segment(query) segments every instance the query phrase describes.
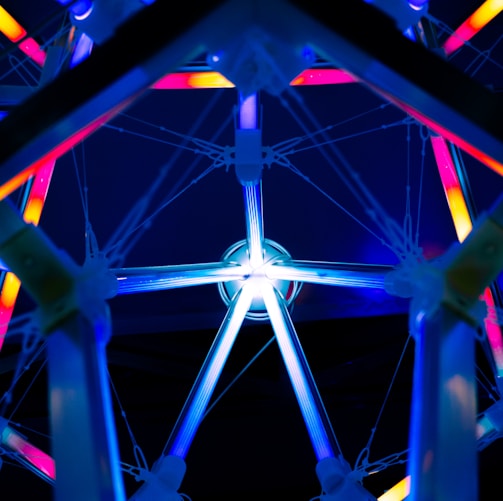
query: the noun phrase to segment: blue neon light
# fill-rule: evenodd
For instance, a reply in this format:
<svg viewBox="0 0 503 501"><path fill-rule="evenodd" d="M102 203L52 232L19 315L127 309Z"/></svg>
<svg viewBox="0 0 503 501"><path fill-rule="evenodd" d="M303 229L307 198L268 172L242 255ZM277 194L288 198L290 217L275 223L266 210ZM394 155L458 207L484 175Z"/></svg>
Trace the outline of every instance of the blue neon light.
<svg viewBox="0 0 503 501"><path fill-rule="evenodd" d="M190 395L172 434L174 438L173 442L167 453L184 459L188 452L189 448L196 433L227 358L244 319L250 307L253 295L252 288L246 283L230 306L226 316L197 378ZM170 438L167 448L171 442Z"/></svg>
<svg viewBox="0 0 503 501"><path fill-rule="evenodd" d="M328 418L322 419L325 411L312 376L299 343L287 309L277 295L272 285L265 281L262 285L262 292L264 301L293 387L314 449L318 461L331 457L335 457L334 449L327 433L330 428Z"/></svg>

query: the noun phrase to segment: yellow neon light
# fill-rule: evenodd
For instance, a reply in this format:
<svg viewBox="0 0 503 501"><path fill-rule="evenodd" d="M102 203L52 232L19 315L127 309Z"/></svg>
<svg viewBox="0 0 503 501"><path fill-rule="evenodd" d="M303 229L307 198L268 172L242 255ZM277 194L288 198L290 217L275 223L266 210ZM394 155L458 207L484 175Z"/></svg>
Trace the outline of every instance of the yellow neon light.
<svg viewBox="0 0 503 501"><path fill-rule="evenodd" d="M26 36L26 32L22 26L0 5L0 30L7 38L13 42L17 42Z"/></svg>
<svg viewBox="0 0 503 501"><path fill-rule="evenodd" d="M217 72L209 71L211 72L200 72L191 74L188 78L187 83L189 87L194 88L233 88L234 84L231 82L221 74Z"/></svg>
<svg viewBox="0 0 503 501"><path fill-rule="evenodd" d="M402 501L409 495L410 491L410 476L407 476L386 492L378 498L378 501Z"/></svg>
<svg viewBox="0 0 503 501"><path fill-rule="evenodd" d="M20 281L12 272L7 272L5 277L1 295L0 300L1 306L8 308L13 308L15 304L19 290L20 286Z"/></svg>

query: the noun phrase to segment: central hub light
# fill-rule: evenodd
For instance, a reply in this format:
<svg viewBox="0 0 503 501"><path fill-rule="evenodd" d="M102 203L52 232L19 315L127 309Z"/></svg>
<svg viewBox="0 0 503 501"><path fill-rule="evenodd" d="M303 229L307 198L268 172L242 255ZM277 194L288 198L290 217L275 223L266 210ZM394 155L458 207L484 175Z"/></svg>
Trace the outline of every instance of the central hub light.
<svg viewBox="0 0 503 501"><path fill-rule="evenodd" d="M250 263L248 246L246 240L239 241L228 248L222 257L222 261L228 263L234 263L249 268L249 273L245 279L218 283L219 291L224 303L228 306L232 300L246 282L252 281L256 290L251 306L245 318L256 320L263 320L268 318L268 316L262 296L260 286L264 281L270 282L284 299L289 307L300 291L301 283L292 281L275 279L269 279L266 274L267 268L277 262L288 262L291 258L290 254L281 246L273 241L266 239L263 243L263 265L253 268Z"/></svg>

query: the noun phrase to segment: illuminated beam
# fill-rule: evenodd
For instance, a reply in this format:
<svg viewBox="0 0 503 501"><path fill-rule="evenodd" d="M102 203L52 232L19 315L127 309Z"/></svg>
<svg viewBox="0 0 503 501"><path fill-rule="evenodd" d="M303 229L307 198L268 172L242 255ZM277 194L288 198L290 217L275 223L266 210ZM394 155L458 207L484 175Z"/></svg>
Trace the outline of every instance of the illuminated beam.
<svg viewBox="0 0 503 501"><path fill-rule="evenodd" d="M292 385L318 462L331 457L341 456L341 452L338 447L325 409L313 377L299 341L285 303L284 299L280 297L274 288L269 282L265 281L261 285L264 302Z"/></svg>
<svg viewBox="0 0 503 501"><path fill-rule="evenodd" d="M373 288L384 289L385 276L394 269L393 266L327 262L322 262L295 260L288 260L290 261L277 262L267 266L265 272L267 277L272 280L276 279L309 283L357 288Z"/></svg>
<svg viewBox="0 0 503 501"><path fill-rule="evenodd" d="M163 455L170 455L185 459L196 432L201 422L210 399L246 314L250 307L253 296L253 287L246 283L233 300L194 384L170 437L163 451Z"/></svg>
<svg viewBox="0 0 503 501"><path fill-rule="evenodd" d="M261 196L261 183L250 186L244 186L243 189L245 201L245 212L247 236L248 248L250 264L253 269L260 267L263 263L264 252L263 241L264 243L263 226L262 199Z"/></svg>
<svg viewBox="0 0 503 501"><path fill-rule="evenodd" d="M12 457L27 467L36 474L48 482L52 483L56 479L55 464L54 459L44 452L31 444L20 434L12 428L8 426L8 421L4 418L0 417L0 445L5 447L14 452Z"/></svg>
<svg viewBox="0 0 503 501"><path fill-rule="evenodd" d="M473 226L472 216L466 202L462 187L452 156L445 139L440 136L431 136L431 142L439 173L455 228L458 240L462 243L472 230ZM490 288L486 288L481 298L486 303L487 309L487 315L484 320L484 325L491 350L496 367L498 377L503 377L503 338L501 330L498 323L494 298Z"/></svg>
<svg viewBox="0 0 503 501"><path fill-rule="evenodd" d="M486 0L483 4L470 15L446 40L443 45L443 49L448 56L450 55L460 48L499 14L503 9L503 0Z"/></svg>
<svg viewBox="0 0 503 501"><path fill-rule="evenodd" d="M125 268L111 269L110 271L117 279L117 295L120 295L177 288L217 283L235 280L244 280L246 277L244 268L238 264L217 262L212 263L167 266L132 268Z"/></svg>

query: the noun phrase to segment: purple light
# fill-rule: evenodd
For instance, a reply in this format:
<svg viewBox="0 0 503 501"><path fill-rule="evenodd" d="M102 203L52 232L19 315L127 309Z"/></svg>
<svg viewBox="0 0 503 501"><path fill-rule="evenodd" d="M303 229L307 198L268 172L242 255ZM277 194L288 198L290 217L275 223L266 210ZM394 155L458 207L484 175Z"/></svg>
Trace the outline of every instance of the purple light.
<svg viewBox="0 0 503 501"><path fill-rule="evenodd" d="M241 129L257 129L257 98L256 94L252 94L244 99L242 96L241 100L239 114L239 121Z"/></svg>
<svg viewBox="0 0 503 501"><path fill-rule="evenodd" d="M69 67L71 68L77 65L87 58L91 53L93 46L93 40L89 36L84 33L81 33L75 45L72 55Z"/></svg>

